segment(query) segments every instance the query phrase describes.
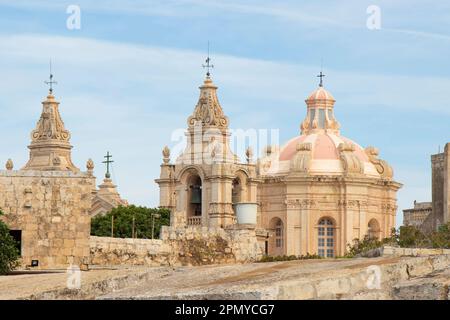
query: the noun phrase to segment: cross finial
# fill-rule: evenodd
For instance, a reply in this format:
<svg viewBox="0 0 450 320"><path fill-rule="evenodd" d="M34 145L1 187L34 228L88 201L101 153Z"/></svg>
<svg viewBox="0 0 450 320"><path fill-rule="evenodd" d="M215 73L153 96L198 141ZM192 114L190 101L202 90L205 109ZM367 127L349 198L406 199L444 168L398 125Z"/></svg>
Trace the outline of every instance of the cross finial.
<svg viewBox="0 0 450 320"><path fill-rule="evenodd" d="M48 86L49 84L49 94L52 94L53 92L53 84L57 84L57 82L55 81L53 81L52 67L52 63L50 59L49 70L50 70L49 81L44 81Z"/></svg>
<svg viewBox="0 0 450 320"><path fill-rule="evenodd" d="M206 64L203 64L202 67L207 69L207 73L206 74L209 79L210 75L210 69L214 68L214 65L211 64L210 53L210 45L208 40L208 52L207 59L205 61Z"/></svg>
<svg viewBox="0 0 450 320"><path fill-rule="evenodd" d="M114 162L115 161L109 160L112 158L112 154L111 156L108 150L106 157L105 155L104 158L106 158L106 161L101 162L105 164L106 164L107 168L107 171L105 175L105 178L109 179L111 177L109 169L110 168L110 164Z"/></svg>
<svg viewBox="0 0 450 320"><path fill-rule="evenodd" d="M319 75L316 76L320 78L320 80L319 87L323 87L323 77L325 77L325 73L324 75L322 71L321 70Z"/></svg>

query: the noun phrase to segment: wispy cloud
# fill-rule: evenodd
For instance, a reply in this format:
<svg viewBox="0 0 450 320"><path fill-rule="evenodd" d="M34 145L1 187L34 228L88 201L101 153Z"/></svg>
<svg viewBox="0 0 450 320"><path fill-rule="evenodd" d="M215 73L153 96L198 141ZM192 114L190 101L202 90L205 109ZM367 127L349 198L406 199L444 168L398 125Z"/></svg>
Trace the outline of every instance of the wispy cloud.
<svg viewBox="0 0 450 320"><path fill-rule="evenodd" d="M73 132L74 158L81 168L90 156L99 162L106 150L112 151L116 158L115 173L124 196L136 203L156 206L158 197L157 186L151 181L159 175L160 153L162 146L169 144L172 130L186 127L186 119L192 111L196 102L202 72L200 66L205 54L196 51L121 43L84 38L63 37L29 34L21 35L0 36L0 65L2 72L0 87L3 92L0 99L4 112L9 114L0 129L0 134L11 138L0 141L4 161L13 154L17 164L26 162L28 135L38 118L40 110L40 103L45 93L43 81L47 73L48 58L53 56L55 63L55 74L59 82L56 93L61 102L61 111L67 127ZM287 128L284 124L294 114L298 114L298 124L304 114L304 98L315 86L315 74L319 66L291 64L225 55L214 55L216 66L214 78L219 87L219 95L225 111L231 119L231 127L249 128L249 121L254 128L280 128L291 136L298 133L298 127ZM425 110L448 116L450 112L446 106L450 93L444 89L450 86L450 79L434 77L423 78L393 75L352 73L330 69L327 85L338 99L337 108L350 105L370 111L371 105L384 105L394 109ZM18 123L18 127L12 136L8 128ZM273 110L285 110L275 114ZM259 117L258 112L268 115ZM102 167L97 172L101 177Z"/></svg>

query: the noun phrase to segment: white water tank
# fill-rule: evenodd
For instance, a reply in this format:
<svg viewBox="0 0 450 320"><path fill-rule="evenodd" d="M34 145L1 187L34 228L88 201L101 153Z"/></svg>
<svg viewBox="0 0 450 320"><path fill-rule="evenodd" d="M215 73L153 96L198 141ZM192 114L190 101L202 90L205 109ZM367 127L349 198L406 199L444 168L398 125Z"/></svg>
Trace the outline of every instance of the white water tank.
<svg viewBox="0 0 450 320"><path fill-rule="evenodd" d="M257 221L257 203L251 203L245 202L247 203L236 203L235 205L235 209L237 221L238 224L252 224L256 225Z"/></svg>

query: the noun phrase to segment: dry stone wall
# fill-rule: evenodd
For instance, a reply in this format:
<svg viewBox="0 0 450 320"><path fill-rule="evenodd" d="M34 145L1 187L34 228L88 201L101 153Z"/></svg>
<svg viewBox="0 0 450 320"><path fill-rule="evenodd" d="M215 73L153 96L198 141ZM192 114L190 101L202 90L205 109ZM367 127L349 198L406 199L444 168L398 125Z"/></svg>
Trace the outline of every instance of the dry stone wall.
<svg viewBox="0 0 450 320"><path fill-rule="evenodd" d="M97 237L90 237L90 251L91 257L89 263L93 265L145 265L154 266L183 265L190 266L210 264L239 263L256 261L262 257L262 251L258 245L254 229L238 228L223 229L219 228L181 228L163 227L160 239L149 240L145 239L128 239Z"/></svg>

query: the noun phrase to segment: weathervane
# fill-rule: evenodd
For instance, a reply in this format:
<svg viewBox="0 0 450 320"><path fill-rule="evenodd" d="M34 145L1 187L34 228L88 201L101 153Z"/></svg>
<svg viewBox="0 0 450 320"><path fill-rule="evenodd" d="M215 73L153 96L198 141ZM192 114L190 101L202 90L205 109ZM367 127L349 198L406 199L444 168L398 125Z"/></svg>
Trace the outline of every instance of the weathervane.
<svg viewBox="0 0 450 320"><path fill-rule="evenodd" d="M106 161L101 162L105 164L106 164L107 168L107 172L106 172L105 176L108 180L111 177L109 169L110 165L110 164L114 162L113 160L109 160L112 158L112 154L111 156L108 150L106 157L105 155L104 158L106 158Z"/></svg>
<svg viewBox="0 0 450 320"><path fill-rule="evenodd" d="M49 84L49 93L52 94L53 90L53 84L57 84L57 82L55 81L53 81L52 67L52 63L50 59L50 66L49 64L50 70L49 81L44 81L48 86Z"/></svg>
<svg viewBox="0 0 450 320"><path fill-rule="evenodd" d="M214 65L211 64L210 53L210 45L208 40L208 52L207 59L205 61L206 64L203 64L202 67L207 69L207 73L206 74L209 79L210 75L210 69L214 68Z"/></svg>

